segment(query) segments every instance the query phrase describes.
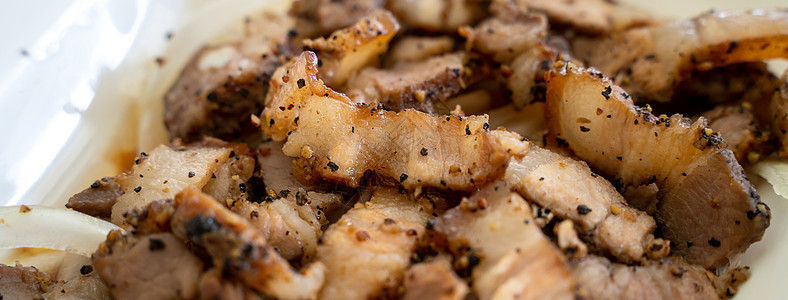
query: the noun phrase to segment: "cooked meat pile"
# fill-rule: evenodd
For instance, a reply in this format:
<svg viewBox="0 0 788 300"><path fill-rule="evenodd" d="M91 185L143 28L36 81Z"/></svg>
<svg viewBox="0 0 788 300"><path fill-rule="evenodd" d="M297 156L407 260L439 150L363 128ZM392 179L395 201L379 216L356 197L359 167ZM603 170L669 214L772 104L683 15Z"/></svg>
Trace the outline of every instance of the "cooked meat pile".
<svg viewBox="0 0 788 300"><path fill-rule="evenodd" d="M743 167L773 153L788 157L788 83L765 70L764 58L788 58L788 11L716 12L681 21L661 21L644 12L603 0L550 1L530 0L463 1L459 0L300 0L287 15L260 14L247 18L242 40L206 46L193 57L164 98L170 143L139 154L130 170L101 179L69 200L67 207L116 223L125 230L112 231L86 264L95 272L61 281L35 268L0 266L0 298L45 297L64 286L94 286L95 296L110 294L116 299L380 299L708 299L732 297L750 272L736 260L769 226L771 212L747 179Z"/></svg>

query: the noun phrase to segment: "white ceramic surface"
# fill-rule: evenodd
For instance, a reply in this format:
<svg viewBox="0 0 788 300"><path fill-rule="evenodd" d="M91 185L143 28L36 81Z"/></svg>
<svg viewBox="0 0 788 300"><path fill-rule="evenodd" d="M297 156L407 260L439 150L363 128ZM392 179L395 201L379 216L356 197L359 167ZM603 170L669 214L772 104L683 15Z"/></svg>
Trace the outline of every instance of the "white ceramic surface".
<svg viewBox="0 0 788 300"><path fill-rule="evenodd" d="M194 51L210 40L232 38L244 15L252 14L267 6L283 9L282 1L211 0L27 0L23 1L6 1L0 11L0 86L0 172L0 205L28 204L63 205L68 197L86 187L95 179L116 174L129 163L137 152L147 150L166 139L161 118L161 96ZM742 261L753 267L753 278L742 287L738 299L781 299L783 285L788 279L788 201L776 195L762 180L754 179L764 200L771 206L774 217L763 241L753 246ZM624 1L648 9L663 17L688 17L710 9L788 7L784 0ZM165 59L162 67L155 63L156 56Z"/></svg>

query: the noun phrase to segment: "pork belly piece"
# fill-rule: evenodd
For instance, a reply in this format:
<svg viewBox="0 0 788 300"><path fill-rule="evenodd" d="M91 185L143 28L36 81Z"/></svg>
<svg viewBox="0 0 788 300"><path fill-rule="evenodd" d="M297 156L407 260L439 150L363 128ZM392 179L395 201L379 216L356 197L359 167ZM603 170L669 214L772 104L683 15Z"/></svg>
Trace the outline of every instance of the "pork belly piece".
<svg viewBox="0 0 788 300"><path fill-rule="evenodd" d="M170 233L156 233L147 235L123 234L119 232L111 232L108 236L108 241L101 245L93 257L94 267L104 282L108 285L113 296L118 299L168 299L181 298L188 299L197 297L199 277L203 270L203 262L187 248L185 242L177 238Z"/></svg>
<svg viewBox="0 0 788 300"><path fill-rule="evenodd" d="M527 150L527 146L517 134L503 131L490 131L486 116L434 116L411 110L395 112L354 105L347 97L328 88L317 79L316 56L310 52L305 52L283 68L277 71L268 102L259 120L262 130L275 140L287 139L283 151L287 156L298 157L297 163L298 167L318 177L356 187L366 171L372 171L385 177L399 181L405 188L426 187L448 188L455 190L473 190L475 185L490 181L503 171L510 157L523 155Z"/></svg>
<svg viewBox="0 0 788 300"><path fill-rule="evenodd" d="M592 34L606 34L631 28L647 25L654 22L653 18L650 14L632 7L621 5L614 2L602 0L586 0L564 1L538 0L516 0L515 2L521 6L532 10L546 13L551 20L559 24L568 25L581 31Z"/></svg>
<svg viewBox="0 0 788 300"><path fill-rule="evenodd" d="M318 64L320 68L320 78L328 85L335 88L342 86L354 73L364 67L377 63L379 56L386 52L388 48L388 42L396 35L400 28L396 18L387 10L377 10L359 20L351 26L337 31L326 38L321 37L313 40L304 40L304 48L313 51L319 56Z"/></svg>
<svg viewBox="0 0 788 300"><path fill-rule="evenodd" d="M71 197L65 207L108 221L111 217L112 207L115 203L118 197L124 193L120 184L116 183L113 177L105 177L91 184L90 187ZM125 175L118 175L122 178Z"/></svg>
<svg viewBox="0 0 788 300"><path fill-rule="evenodd" d="M752 11L732 11L710 12L691 19L677 21L615 33L601 40L579 40L575 45L575 55L584 60L591 66L598 68L637 99L665 102L670 100L676 85L696 70L701 71L740 62L754 62L772 58L788 58L788 10L754 10Z"/></svg>
<svg viewBox="0 0 788 300"><path fill-rule="evenodd" d="M730 106L720 106L704 113L701 115L708 120L709 127L718 132L726 143L726 148L731 150L739 163L744 164L748 163L748 155L753 150L756 156L758 151L766 141L767 137L763 135L751 110L752 104L748 103L744 103L740 105Z"/></svg>
<svg viewBox="0 0 788 300"><path fill-rule="evenodd" d="M411 35L398 38L392 45L390 49L386 54L385 64L388 68L403 63L415 62L422 61L431 57L446 54L455 50L455 40L450 36L439 36L435 37L429 36L419 36Z"/></svg>
<svg viewBox="0 0 788 300"><path fill-rule="evenodd" d="M171 139L179 138L187 142L199 141L203 136L210 136L232 141L240 141L257 132L249 120L251 113L262 109L271 74L285 59L279 55L290 55L294 47L289 35L294 25L293 18L269 14L248 19L244 40L215 45L208 45L195 54L183 70L180 76L164 97L165 114L164 120Z"/></svg>
<svg viewBox="0 0 788 300"><path fill-rule="evenodd" d="M453 300L458 300L465 299L469 292L468 284L459 278L452 269L451 260L451 256L447 255L440 255L431 261L419 263L410 266L403 276L404 295L401 297L406 300L430 299Z"/></svg>
<svg viewBox="0 0 788 300"><path fill-rule="evenodd" d="M521 159L511 160L504 177L505 181L528 199L550 210L559 217L571 220L577 225L581 234L587 238L592 245L622 261L631 262L640 262L648 257L659 258L669 253L669 244L661 239L655 239L652 233L656 227L654 219L643 212L629 206L624 199L608 181L592 172L585 163L532 145L528 154Z"/></svg>
<svg viewBox="0 0 788 300"><path fill-rule="evenodd" d="M664 238L674 242L673 253L683 256L690 263L713 269L726 266L732 257L743 252L751 243L759 241L770 221L770 210L759 198L731 151L722 147L723 139L706 126L706 120L702 118L693 124L679 115L656 117L647 110L636 107L627 93L595 70L579 69L569 64L548 74L546 113L547 141L549 145L565 147L621 187L655 184L658 188L655 218Z"/></svg>
<svg viewBox="0 0 788 300"><path fill-rule="evenodd" d="M159 146L149 153L142 153L135 161L135 165L123 176L119 176L114 179L121 187L123 194L117 198L116 202L112 209L111 221L120 226L124 224L123 214L127 211L141 208L152 201L172 198L187 186L194 186L200 188L205 188L206 192L222 200L236 197L241 193L242 185L247 181L254 169L253 159L246 155L246 144L230 144L215 140L209 140L203 143L185 146L176 143L172 147L164 145Z"/></svg>
<svg viewBox="0 0 788 300"><path fill-rule="evenodd" d="M479 299L574 299L575 284L570 274L565 257L561 253L544 235L535 223L529 207L525 200L516 193L512 193L507 185L499 181L486 187L469 198L464 198L458 206L451 209L435 220L434 229L446 236L449 249L455 256L455 265L464 266L471 270L472 290Z"/></svg>
<svg viewBox="0 0 788 300"><path fill-rule="evenodd" d="M430 113L434 111L434 106L459 93L469 85L479 80L487 73L481 60L473 55L461 52L457 52L429 58L419 62L404 63L390 69L365 68L350 79L345 90L348 97L355 103L374 106L381 104L388 110L399 111L411 108L421 111Z"/></svg>
<svg viewBox="0 0 788 300"><path fill-rule="evenodd" d="M11 266L0 264L0 295L5 299L44 299L44 294L48 289L49 286L54 284L47 274L38 270L35 267Z"/></svg>
<svg viewBox="0 0 788 300"><path fill-rule="evenodd" d="M454 33L460 27L466 25L472 25L482 18L486 15L486 5L485 1L472 0L389 0L386 5L400 20L410 28L426 32L437 32Z"/></svg>
<svg viewBox="0 0 788 300"><path fill-rule="evenodd" d="M712 280L715 276L699 266L687 264L679 258L670 258L657 261L647 261L644 265L634 266L611 262L603 257L590 255L583 259L571 262L572 275L581 287L581 294L587 299L712 299L727 298L725 294L719 294Z"/></svg>
<svg viewBox="0 0 788 300"><path fill-rule="evenodd" d="M391 293L396 293L404 272L410 263L410 259L418 238L424 231L425 225L429 216L418 202L394 189L380 188L373 188L371 199L365 203L359 203L328 229L322 237L322 242L318 248L317 260L326 266L326 281L320 293L320 299L365 299Z"/></svg>
<svg viewBox="0 0 788 300"><path fill-rule="evenodd" d="M300 272L293 269L266 241L251 224L241 217L233 213L215 200L190 186L175 197L176 208L171 217L170 224L173 234L205 249L206 253L210 256L214 266L232 275L246 285L267 295L282 299L315 299L324 279L324 266L319 263L309 265Z"/></svg>
<svg viewBox="0 0 788 300"><path fill-rule="evenodd" d="M778 92L774 94L769 107L771 119L772 130L777 137L780 148L779 155L782 157L788 157L788 76L788 69L783 74L781 79L783 82Z"/></svg>

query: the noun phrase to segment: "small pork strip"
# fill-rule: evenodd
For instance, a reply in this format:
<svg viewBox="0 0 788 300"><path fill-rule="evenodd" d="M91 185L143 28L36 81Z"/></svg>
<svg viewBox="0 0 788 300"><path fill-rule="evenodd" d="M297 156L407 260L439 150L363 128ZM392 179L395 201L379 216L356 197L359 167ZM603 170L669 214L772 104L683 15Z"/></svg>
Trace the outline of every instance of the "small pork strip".
<svg viewBox="0 0 788 300"><path fill-rule="evenodd" d="M699 266L688 264L676 258L664 259L660 261L648 261L642 266L630 266L618 263L613 263L603 257L590 255L585 258L571 263L572 275L580 286L581 294L586 299L592 300L613 299L715 299L726 298L724 294L719 294L712 280L715 276Z"/></svg>
<svg viewBox="0 0 788 300"><path fill-rule="evenodd" d="M171 218L170 225L174 234L204 248L211 257L214 265L235 276L245 284L270 296L281 299L316 299L317 294L323 283L325 268L321 263L315 263L308 266L300 272L295 271L265 240L251 224L241 217L233 213L213 199L192 186L177 194L175 200L176 209Z"/></svg>
<svg viewBox="0 0 788 300"><path fill-rule="evenodd" d="M355 72L364 67L377 63L378 57L387 51L389 41L396 35L400 28L396 18L387 10L378 10L359 20L351 26L337 31L326 38L321 37L313 40L304 40L305 49L314 51L319 56L320 76L329 86L336 88L342 86Z"/></svg>
<svg viewBox="0 0 788 300"><path fill-rule="evenodd" d="M527 198L550 210L559 217L572 220L580 228L580 233L590 239L591 244L626 262L640 262L648 256L656 259L669 253L669 246L666 241L654 238L652 233L656 227L654 219L643 212L630 207L623 198L607 180L593 173L585 163L575 160L536 146L531 146L529 153L525 157L511 161L504 177L507 183Z"/></svg>
<svg viewBox="0 0 788 300"><path fill-rule="evenodd" d="M455 33L460 26L471 25L486 15L486 2L473 0L388 0L386 6L405 24L412 28L420 31L433 32Z"/></svg>
<svg viewBox="0 0 788 300"><path fill-rule="evenodd" d="M387 110L399 111L411 108L429 113L434 111L434 106L459 93L469 85L475 83L486 73L482 68L482 64L480 60L472 55L461 52L457 52L429 58L421 62L403 63L391 69L365 68L350 79L346 88L347 94L354 103L376 106L381 103Z"/></svg>
<svg viewBox="0 0 788 300"><path fill-rule="evenodd" d="M535 223L529 207L525 200L516 193L512 193L507 185L501 182L497 182L486 187L469 198L464 198L458 206L449 210L435 221L434 229L445 235L448 241L449 250L455 255L455 260L465 261L471 269L472 289L480 300L494 299L575 299L574 281L571 277L565 257L543 234L540 228Z"/></svg>
<svg viewBox="0 0 788 300"><path fill-rule="evenodd" d="M562 24L567 24L584 32L592 34L606 34L635 27L643 26L653 22L653 18L647 13L632 7L624 6L612 1L598 0L581 0L565 1L543 0L514 0L521 6L533 10L546 13L552 21Z"/></svg>
<svg viewBox="0 0 788 300"><path fill-rule="evenodd" d="M488 131L487 116L434 116L411 110L394 112L353 105L347 97L328 88L317 79L317 58L312 52L304 52L285 67L277 71L268 103L262 114L260 124L264 132L275 140L287 139L283 151L287 156L298 157L297 164L322 178L356 187L366 171L372 171L398 181L407 189L423 186L463 190L473 190L475 185L490 181L502 172L511 156L522 156L527 150L527 146L517 134L503 131Z"/></svg>
<svg viewBox="0 0 788 300"><path fill-rule="evenodd" d="M469 292L468 284L459 278L452 269L451 260L451 256L447 255L440 255L432 261L419 263L410 266L404 275L403 284L405 292L401 299L408 300L432 299L449 300L460 300L465 299Z"/></svg>
<svg viewBox="0 0 788 300"><path fill-rule="evenodd" d="M761 133L754 115L751 109L752 105L749 103L744 103L740 105L730 106L719 106L709 111L703 113L702 116L709 120L709 127L716 131L720 132L721 137L726 141L726 148L731 150L739 163L744 164L748 162L747 157L750 152L759 150L767 139Z"/></svg>
<svg viewBox="0 0 788 300"><path fill-rule="evenodd" d="M723 11L706 13L695 18L635 29L613 34L602 40L579 40L575 45L575 55L611 77L637 99L666 102L671 100L674 88L677 84L688 77L696 70L702 71L739 62L753 62L773 58L788 58L788 10Z"/></svg>
<svg viewBox="0 0 788 300"><path fill-rule="evenodd" d="M367 299L384 294L396 293L403 274L410 263L411 256L419 236L423 234L428 215L420 204L413 199L393 189L375 188L369 201L363 204L359 203L326 231L318 248L317 260L326 266L326 282L320 293L320 299Z"/></svg>
<svg viewBox="0 0 788 300"><path fill-rule="evenodd" d="M732 257L743 252L752 243L760 240L770 220L770 209L762 202L730 150L721 147L722 139L707 128L704 118L693 124L679 115L656 117L646 110L636 107L627 93L595 70L579 69L570 64L549 73L546 109L546 126L549 132L546 138L548 145L568 147L573 153L622 187L656 184L658 188L655 218L664 238L674 242L673 253L684 256L688 262L712 269L726 266Z"/></svg>

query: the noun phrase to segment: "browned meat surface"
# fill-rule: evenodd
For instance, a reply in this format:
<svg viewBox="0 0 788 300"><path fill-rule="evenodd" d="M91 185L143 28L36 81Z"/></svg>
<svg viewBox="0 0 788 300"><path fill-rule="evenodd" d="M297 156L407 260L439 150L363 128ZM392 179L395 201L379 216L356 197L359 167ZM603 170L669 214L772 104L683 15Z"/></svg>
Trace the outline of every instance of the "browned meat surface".
<svg viewBox="0 0 788 300"><path fill-rule="evenodd" d="M291 18L266 14L251 19L247 24L246 33L242 41L206 46L193 56L178 79L164 97L165 111L165 124L170 134L171 139L180 138L188 142L200 140L204 136L212 136L227 140L241 140L257 132L249 120L251 114L262 109L270 78L274 70L283 63L282 54L287 55L292 53L292 47L288 34L295 24Z"/></svg>
<svg viewBox="0 0 788 300"><path fill-rule="evenodd" d="M600 69L603 73L612 78L637 99L665 102L670 100L675 86L695 70L701 71L740 62L753 62L771 58L788 58L788 10L776 10L766 11L757 11L727 11L706 13L695 18L635 29L613 34L601 40L593 40L578 41L575 45L575 54L586 61L589 65Z"/></svg>
<svg viewBox="0 0 788 300"><path fill-rule="evenodd" d="M634 27L646 25L653 22L653 18L647 13L631 7L620 5L612 1L598 0L581 0L565 1L543 0L515 0L520 5L526 7L532 10L543 12L547 14L551 20L559 24L565 24L591 34L606 34Z"/></svg>
<svg viewBox="0 0 788 300"><path fill-rule="evenodd" d="M387 7L404 23L416 30L430 32L441 32L454 33L460 27L466 25L472 25L485 16L486 6L486 1L468 0L388 0Z"/></svg>
<svg viewBox="0 0 788 300"><path fill-rule="evenodd" d="M396 35L400 28L398 21L389 11L378 9L349 27L336 31L326 38L321 37L313 40L305 40L304 45L306 49L314 51L319 57L320 77L328 85L335 88L344 85L348 78L363 67L378 63L379 58L388 48L388 42Z"/></svg>
<svg viewBox="0 0 788 300"><path fill-rule="evenodd" d="M207 195L194 188L187 188L176 196L175 201L177 207L172 215L170 225L175 235L205 249L215 268L221 268L223 273L230 274L246 285L273 297L283 299L314 299L323 283L324 277L324 266L319 263L311 264L301 272L295 271L267 242L249 222L229 210Z"/></svg>
<svg viewBox="0 0 788 300"><path fill-rule="evenodd" d="M90 187L71 197L66 205L66 207L86 214L106 220L110 219L112 211L112 207L115 203L118 197L122 195L123 191L120 185L111 177L106 177L94 182ZM121 177L124 175L118 175Z"/></svg>
<svg viewBox="0 0 788 300"><path fill-rule="evenodd" d="M779 153L781 157L788 157L788 76L788 70L786 70L781 79L783 83L779 90L779 92L774 94L770 104L770 111L772 130L776 135L779 143L780 149Z"/></svg>
<svg viewBox="0 0 788 300"><path fill-rule="evenodd" d="M732 257L741 253L752 243L760 240L770 220L770 209L762 202L730 150L721 147L722 138L707 127L704 118L693 124L679 115L656 117L646 110L636 107L626 92L596 71L579 69L570 64L548 74L546 113L547 141L549 145L566 147L621 187L655 184L658 188L655 218L664 238L676 243L671 252L683 256L688 262L712 269L726 266Z"/></svg>
<svg viewBox="0 0 788 300"><path fill-rule="evenodd" d="M112 232L108 237L108 241L100 246L98 251L93 256L94 267L103 280L107 283L115 299L187 299L197 296L199 277L203 269L203 263L198 257L191 253L184 242L169 233L158 233L147 235L122 235L118 232Z"/></svg>
<svg viewBox="0 0 788 300"><path fill-rule="evenodd" d="M572 275L581 287L581 295L588 299L722 299L726 294L719 294L713 282L710 278L715 276L701 267L684 263L681 259L671 258L658 261L648 261L642 266L630 266L618 263L611 263L607 258L590 255L581 260L571 262Z"/></svg>
<svg viewBox="0 0 788 300"><path fill-rule="evenodd" d="M258 300L269 299L265 295L246 286L238 282L228 280L222 277L219 270L213 269L202 274L199 284L199 295L200 299L231 300Z"/></svg>
<svg viewBox="0 0 788 300"><path fill-rule="evenodd" d="M44 294L50 285L54 284L51 280L48 275L40 271L33 267L11 266L0 264L0 297L3 299L44 299Z"/></svg>
<svg viewBox="0 0 788 300"><path fill-rule="evenodd" d="M351 100L321 84L316 76L316 56L310 52L306 52L277 72L268 104L262 114L260 124L264 132L276 140L287 139L283 151L287 156L298 157L297 163L299 167L322 178L355 187L367 170L398 181L406 188L421 186L467 190L474 189L475 185L490 181L505 168L510 156L520 156L528 149L516 134L503 131L489 131L486 116L459 117L455 116L434 116L411 110L394 112L352 105ZM287 82L281 79L287 72ZM328 132L324 128L334 128Z"/></svg>
<svg viewBox="0 0 788 300"><path fill-rule="evenodd" d="M318 248L318 261L326 265L326 281L320 293L320 299L365 299L392 293L396 294L404 273L410 262L411 255L418 238L424 231L428 215L415 200L392 189L378 188L373 191L372 198L366 203L359 203L326 231Z"/></svg>
<svg viewBox="0 0 788 300"><path fill-rule="evenodd" d="M451 261L451 257L447 255L443 255L436 258L432 261L414 264L405 272L403 282L404 292L403 299L408 300L430 299L451 300L460 300L465 299L469 292L468 284L459 278L452 269Z"/></svg>
<svg viewBox="0 0 788 300"><path fill-rule="evenodd" d="M135 164L126 176L120 176L114 180L121 186L123 193L112 208L112 222L118 225L123 225L123 214L127 211L141 208L152 201L172 198L187 186L194 186L200 188L204 188L206 192L222 200L230 199L243 193L241 186L249 177L254 168L253 161L246 154L246 146L242 144L230 144L215 140L210 140L204 143L192 145L186 147L176 144L171 147L162 144L149 153L143 153L135 160Z"/></svg>
<svg viewBox="0 0 788 300"><path fill-rule="evenodd" d="M449 250L455 255L455 266L459 265L471 269L472 289L479 299L574 299L574 281L571 277L565 258L557 248L547 239L536 225L528 205L518 194L510 192L509 187L499 181L479 191L469 198L464 198L458 206L449 210L435 221L434 229L447 237Z"/></svg>
<svg viewBox="0 0 788 300"><path fill-rule="evenodd" d="M392 67L401 63L405 63L422 61L431 57L449 53L455 49L455 42L453 38L449 36L426 37L424 36L405 36L397 39L386 54L385 62L387 67Z"/></svg>
<svg viewBox="0 0 788 300"><path fill-rule="evenodd" d="M702 114L709 122L709 128L719 132L721 136L727 144L726 148L731 150L738 161L742 164L748 163L748 154L752 151L756 151L760 149L766 141L766 137L764 137L759 128L754 115L751 109L752 105L749 103L745 103L735 106L720 106Z"/></svg>
<svg viewBox="0 0 788 300"><path fill-rule="evenodd" d="M295 0L290 13L300 18L309 23L313 23L317 30L317 35L323 35L344 27L350 26L359 20L365 17L374 11L383 8L385 0Z"/></svg>
<svg viewBox="0 0 788 300"><path fill-rule="evenodd" d="M511 161L504 177L508 184L530 200L550 210L559 217L572 220L593 245L623 261L640 262L648 256L658 258L667 254L670 248L667 242L660 239L655 239L652 233L656 227L654 219L643 212L631 208L609 182L592 172L586 164L539 147L533 146L524 158ZM650 249L659 250L650 252Z"/></svg>
<svg viewBox="0 0 788 300"><path fill-rule="evenodd" d="M443 102L448 98L457 94L467 87L480 79L485 72L478 58L461 52L458 52L429 58L420 62L401 64L391 69L366 68L351 78L347 84L346 93L354 103L367 104L374 107L381 103L388 110L399 111L411 108L426 112L433 112L435 103Z"/></svg>

